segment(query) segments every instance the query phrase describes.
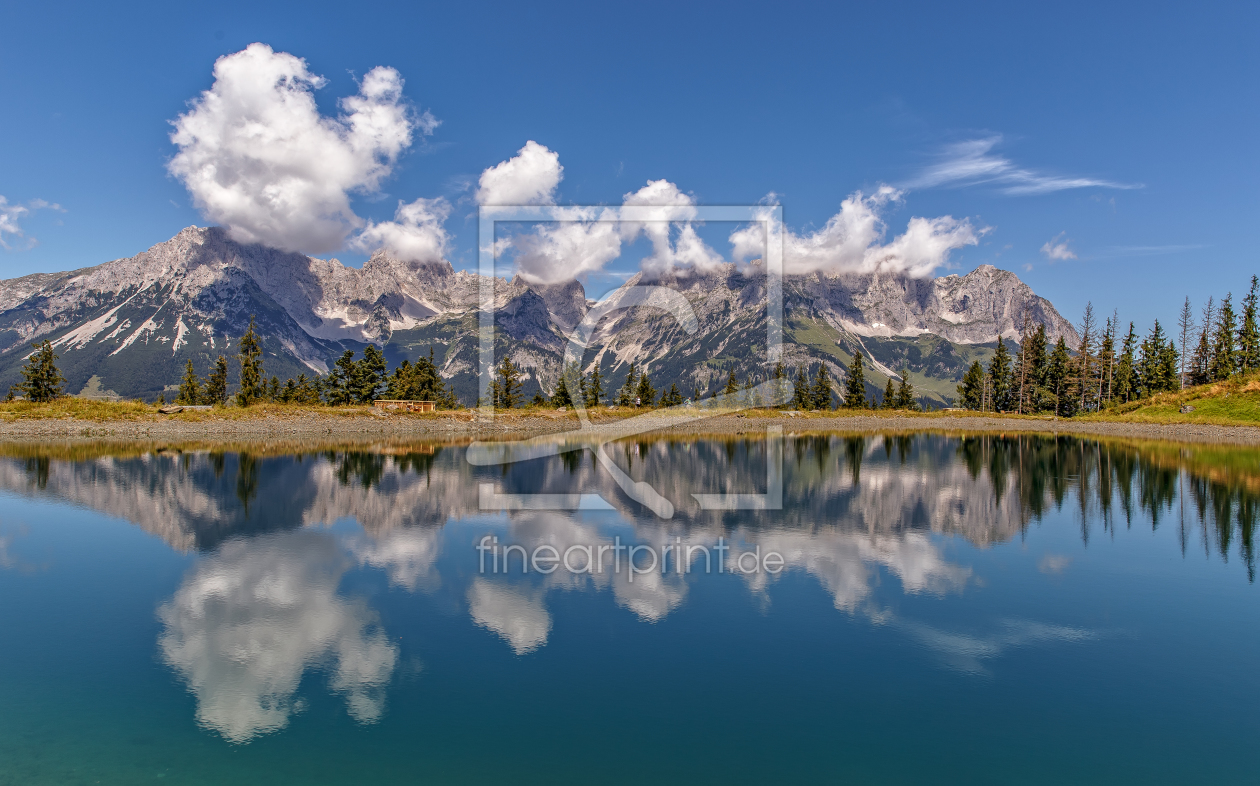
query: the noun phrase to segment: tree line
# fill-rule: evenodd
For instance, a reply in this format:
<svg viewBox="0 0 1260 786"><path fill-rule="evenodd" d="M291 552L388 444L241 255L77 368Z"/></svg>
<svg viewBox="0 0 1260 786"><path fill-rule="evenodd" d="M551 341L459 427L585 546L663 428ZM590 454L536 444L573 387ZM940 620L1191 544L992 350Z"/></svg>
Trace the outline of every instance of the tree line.
<svg viewBox="0 0 1260 786"><path fill-rule="evenodd" d="M589 374L583 373L578 363L572 362L564 368L552 394L547 398L540 389L528 404L535 406L572 407L577 400L588 409L604 404L626 407L667 407L700 400L705 397L698 385L693 385L690 397L685 398L676 381L666 389L656 389L647 370L631 362L623 385L614 391L607 391L599 365L595 364ZM920 410L907 369L903 371L897 387L889 377L882 399L866 396L864 363L860 352L856 354L838 407L851 408ZM789 407L800 410L832 410L835 390L826 363L819 365L811 380L805 366L798 367ZM501 361L491 382L491 402L495 408L509 409L521 406L523 401L521 368L505 356ZM723 386L712 386L707 395L711 399L723 394L735 405L756 407L772 405L757 392L757 378L751 374L741 382L732 368ZM778 362L770 376L771 380L786 384L787 372L784 363Z"/></svg>
<svg viewBox="0 0 1260 786"><path fill-rule="evenodd" d="M1068 348L1062 335L1050 349L1044 323L1033 325L1024 319L1018 350L1013 357L1001 337L987 368L975 360L958 386L958 405L966 409L995 412L1050 413L1063 417L1102 410L1156 394L1227 379L1260 367L1260 331L1256 323L1260 280L1254 275L1240 315L1234 309L1231 292L1217 305L1210 297L1197 321L1188 296L1183 304L1175 335L1168 335L1158 319L1141 339L1130 321L1124 334L1116 312L1099 326L1091 303L1087 303L1079 328L1080 343L1075 353Z"/></svg>
<svg viewBox="0 0 1260 786"><path fill-rule="evenodd" d="M363 357L356 360L354 350L346 350L327 375L304 373L283 383L274 375L267 381L263 366L261 346L252 316L249 327L240 340L237 357L240 366L239 387L234 401L241 406L264 402L338 406L356 404L370 404L378 398L432 401L441 409L454 409L460 406L452 388L445 384L434 361L431 346L428 357L420 356L414 364L405 359L389 374L384 354L370 343L363 351ZM228 401L228 359L221 354L204 380L197 375L192 360L188 359L175 403L187 405L226 405Z"/></svg>

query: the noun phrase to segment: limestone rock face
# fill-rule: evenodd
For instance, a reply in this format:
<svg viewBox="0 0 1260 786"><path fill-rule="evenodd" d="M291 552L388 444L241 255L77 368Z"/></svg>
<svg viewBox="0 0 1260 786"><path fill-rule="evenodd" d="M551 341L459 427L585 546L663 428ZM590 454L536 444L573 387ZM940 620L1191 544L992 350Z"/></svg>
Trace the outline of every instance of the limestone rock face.
<svg viewBox="0 0 1260 786"><path fill-rule="evenodd" d="M190 227L136 256L70 272L30 275L0 282L0 385L12 385L32 341L51 339L70 390L78 390L94 375L122 395L152 398L177 382L188 358L204 374L219 354L230 358L252 315L264 340L264 368L281 378L326 372L336 355L375 342L398 360L432 348L444 374L469 402L476 396L478 305L491 284L503 350L546 392L555 384L567 338L592 307L579 281L540 287L518 278L487 280L475 273L455 270L446 262L415 265L378 251L359 269L329 260L233 242L222 229ZM1070 323L1015 275L985 264L968 274L926 280L884 275L847 276L814 274L786 279L783 289L786 322L784 360L791 363L825 362L842 378L849 351L864 351L876 360L872 342L935 336L961 346L1019 338L1021 319L1044 323L1052 341L1062 335L1073 348L1078 338ZM697 318L698 330L690 335L673 315L654 307L617 311L599 324L584 365L599 363L611 372L630 362L651 368L655 379L702 385L727 366L751 373L764 364L767 279L758 264L722 266L712 271L632 278L626 286L656 284L681 292Z"/></svg>

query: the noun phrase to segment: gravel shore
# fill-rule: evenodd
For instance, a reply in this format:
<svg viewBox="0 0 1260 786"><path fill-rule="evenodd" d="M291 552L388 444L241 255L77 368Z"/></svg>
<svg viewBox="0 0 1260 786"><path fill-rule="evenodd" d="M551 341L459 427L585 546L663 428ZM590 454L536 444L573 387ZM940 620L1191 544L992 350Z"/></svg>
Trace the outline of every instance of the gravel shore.
<svg viewBox="0 0 1260 786"><path fill-rule="evenodd" d="M0 441L23 443L72 440L203 441L221 440L234 442L277 439L358 440L379 438L426 441L463 441L471 439L519 439L576 430L579 424L575 414L558 412L498 414L490 421L467 411L431 415L377 414L323 415L307 411L246 418L225 418L196 413L99 422L74 419L29 419L0 424ZM806 413L777 413L721 414L698 419L675 413L651 413L634 418L599 412L593 422L600 436L611 438L643 433L727 436L764 433L767 427L780 426L784 433L875 433L897 431L1037 433L1260 446L1260 427L1197 424L1156 424L968 416L862 415Z"/></svg>

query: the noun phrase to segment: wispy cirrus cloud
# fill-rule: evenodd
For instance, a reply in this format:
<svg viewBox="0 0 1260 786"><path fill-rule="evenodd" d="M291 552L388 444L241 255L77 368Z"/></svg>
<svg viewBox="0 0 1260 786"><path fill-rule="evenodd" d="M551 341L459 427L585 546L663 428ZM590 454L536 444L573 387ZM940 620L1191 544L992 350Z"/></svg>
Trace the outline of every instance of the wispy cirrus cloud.
<svg viewBox="0 0 1260 786"><path fill-rule="evenodd" d="M19 222L33 212L43 209L65 212L60 205L41 199L35 199L25 204L9 203L4 196L0 194L0 247L6 251L31 249L37 244L37 240L25 233Z"/></svg>
<svg viewBox="0 0 1260 786"><path fill-rule="evenodd" d="M1002 193L1015 196L1043 194L1079 188L1140 189L1144 184L1124 183L1091 177L1054 175L1021 167L993 150L1003 141L1000 134L988 137L968 140L948 145L933 163L904 185L905 188L962 187L989 185L997 187Z"/></svg>
<svg viewBox="0 0 1260 786"><path fill-rule="evenodd" d="M1171 244L1169 245L1141 245L1113 246L1103 249L1101 256L1154 256L1179 253L1187 251L1199 250L1209 248L1208 244Z"/></svg>

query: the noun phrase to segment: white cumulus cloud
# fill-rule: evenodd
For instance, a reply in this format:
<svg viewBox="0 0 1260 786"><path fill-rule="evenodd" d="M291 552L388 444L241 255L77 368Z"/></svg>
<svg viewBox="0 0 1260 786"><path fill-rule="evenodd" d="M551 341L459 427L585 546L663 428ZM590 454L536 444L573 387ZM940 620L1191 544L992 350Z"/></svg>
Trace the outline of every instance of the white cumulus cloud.
<svg viewBox="0 0 1260 786"><path fill-rule="evenodd" d="M694 199L667 180L650 181L640 190L623 195L623 205L651 209L646 221L616 221L614 212L607 208L580 206L556 208L553 213L556 221L540 222L529 232L496 242L496 252L514 251L517 270L522 277L534 283L549 284L567 281L587 273L596 272L621 255L623 245L632 243L641 235L648 237L653 253L642 261L644 269L655 273L680 268L710 268L724 260L701 241L691 222L696 214ZM554 205L563 170L557 154L531 141L515 157L484 170L476 198L484 205Z"/></svg>
<svg viewBox="0 0 1260 786"><path fill-rule="evenodd" d="M975 228L968 219L958 219L948 216L933 218L912 217L905 232L882 244L888 227L880 214L888 205L901 201L903 193L885 184L869 197L858 191L842 202L840 211L816 232L800 235L783 228L784 272L788 274L822 273L893 273L925 278L947 262L951 252L968 245L975 245L988 228ZM767 238L764 225L757 223L737 230L730 236L734 258L744 260L763 254Z"/></svg>
<svg viewBox="0 0 1260 786"><path fill-rule="evenodd" d="M383 249L402 261L423 263L440 261L444 258L449 241L449 236L443 224L451 212L451 206L444 198L426 199L421 198L409 203L400 202L394 220L379 223L371 222L352 240L351 246L370 253L377 249Z"/></svg>
<svg viewBox="0 0 1260 786"><path fill-rule="evenodd" d="M377 66L363 77L357 95L341 99L339 117L322 116L315 102L314 91L326 85L326 79L311 73L303 59L256 42L242 51L219 58L214 65L214 84L191 104L189 111L175 120L171 139L180 149L167 165L170 172L185 184L205 218L225 226L237 242L258 243L285 250L318 253L340 249L349 235L365 223L352 211L348 194L376 192L416 133L430 134L437 123L427 112L417 117L402 96L403 80L395 69Z"/></svg>
<svg viewBox="0 0 1260 786"><path fill-rule="evenodd" d="M1040 250L1043 255L1048 259L1052 261L1068 260L1077 258L1076 253L1069 248L1069 241L1065 237L1065 231L1043 244Z"/></svg>
<svg viewBox="0 0 1260 786"><path fill-rule="evenodd" d="M557 153L530 139L513 157L483 171L480 177L476 197L478 204L496 206L533 205L554 204L556 190L563 177L563 170Z"/></svg>

